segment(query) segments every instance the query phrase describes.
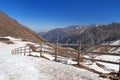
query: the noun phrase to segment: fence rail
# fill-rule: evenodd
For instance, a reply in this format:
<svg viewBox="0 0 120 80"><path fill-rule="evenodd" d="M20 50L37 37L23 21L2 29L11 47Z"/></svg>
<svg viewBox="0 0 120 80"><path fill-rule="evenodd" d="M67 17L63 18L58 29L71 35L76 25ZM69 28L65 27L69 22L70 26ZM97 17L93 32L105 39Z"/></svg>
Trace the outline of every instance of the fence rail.
<svg viewBox="0 0 120 80"><path fill-rule="evenodd" d="M83 53L89 54L88 53L92 54L105 55L111 55L116 56L120 56L120 54L116 53L112 53L104 52L97 52L87 51L83 51Z"/></svg>
<svg viewBox="0 0 120 80"><path fill-rule="evenodd" d="M99 45L99 47L120 47L120 45Z"/></svg>
<svg viewBox="0 0 120 80"><path fill-rule="evenodd" d="M24 47L20 47L12 50L11 54L22 54L20 55L24 54L25 55L26 53L30 53L28 54L30 55L32 51L32 48L31 50L29 46L22 46Z"/></svg>
<svg viewBox="0 0 120 80"><path fill-rule="evenodd" d="M108 61L99 59L95 59L87 58L83 57L83 59L88 60L95 61L108 63L113 64L119 65L120 63L118 62Z"/></svg>
<svg viewBox="0 0 120 80"><path fill-rule="evenodd" d="M23 55L21 54L27 55L31 55L31 52L38 52L39 55L42 56L42 53L49 53L55 55L55 59L57 60L57 56L59 55L67 57L71 56L69 57L73 58L78 61L78 65L79 63L79 61L83 59L89 60L93 60L93 59L86 58L82 57L84 53L85 54L89 54L88 53L92 54L107 55L120 56L120 54L113 53L99 52L84 51L81 50L81 46L82 48L81 44L62 44L60 45L65 45L69 46L67 45L72 46L73 45L74 46L78 46L79 48L79 50L71 49L62 48L56 44L50 43L40 43L37 47L34 45L30 45L21 47L14 49L13 49L11 53L14 54L19 54ZM101 46L104 47L108 47L106 46L115 47L119 47L119 45L111 45L113 46L109 45L100 45L101 48ZM117 63L107 61L103 61L104 62L114 64L119 64ZM101 60L94 59L95 62L96 61L101 61ZM53 47L49 47L45 45L49 45ZM69 54L70 51L71 54ZM54 48L53 46L54 44Z"/></svg>
<svg viewBox="0 0 120 80"><path fill-rule="evenodd" d="M76 46L79 48L75 50L76 49L69 49L61 47L60 48L60 44L47 43L40 43L40 44L36 46L37 45L32 45L30 44L26 46L20 47L12 50L11 53L12 54L28 55L33 55L30 53L34 52L38 52L39 57L43 57L43 53L48 53L54 55L55 59L56 62L57 60L58 55L61 56L67 57L71 57L78 62L78 65L82 65L80 63L80 61L85 60L95 61L107 63L119 65L119 72L118 72L120 75L120 64L119 62L115 62L103 60L96 59L86 58L82 56L85 54L89 54L87 53L94 54L103 55L107 55L120 56L120 54L112 53L100 52L84 51L81 50L82 46L81 44L61 44L63 46ZM120 47L120 45L111 45L113 46L109 45L101 45L97 47ZM98 73L100 72L96 72L98 71L91 69L93 68L88 68L88 67L83 65L82 67L84 67L84 68L94 72Z"/></svg>

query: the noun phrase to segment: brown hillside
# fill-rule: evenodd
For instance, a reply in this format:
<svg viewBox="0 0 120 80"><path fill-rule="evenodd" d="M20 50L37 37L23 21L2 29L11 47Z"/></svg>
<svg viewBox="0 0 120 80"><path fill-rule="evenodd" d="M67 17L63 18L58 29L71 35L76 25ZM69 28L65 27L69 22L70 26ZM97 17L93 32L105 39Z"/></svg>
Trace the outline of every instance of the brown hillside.
<svg viewBox="0 0 120 80"><path fill-rule="evenodd" d="M20 24L15 20L11 18L5 14L1 11L0 12L0 36L10 36L18 38L22 38L22 39L34 42L37 42L46 41L40 37L34 32L28 28L23 25Z"/></svg>

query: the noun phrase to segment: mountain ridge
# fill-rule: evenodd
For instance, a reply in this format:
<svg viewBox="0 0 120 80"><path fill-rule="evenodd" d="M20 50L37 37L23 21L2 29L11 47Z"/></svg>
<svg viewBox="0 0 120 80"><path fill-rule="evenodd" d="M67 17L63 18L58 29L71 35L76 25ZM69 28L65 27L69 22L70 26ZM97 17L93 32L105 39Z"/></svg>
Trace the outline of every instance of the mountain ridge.
<svg viewBox="0 0 120 80"><path fill-rule="evenodd" d="M17 20L11 18L3 12L1 10L0 12L0 35L1 37L5 36L9 36L17 38L22 38L22 39L34 42L39 42L43 41L44 43L45 40L37 34L27 27L17 22Z"/></svg>
<svg viewBox="0 0 120 80"><path fill-rule="evenodd" d="M77 26L62 28L54 29L44 33L44 34L39 33L39 35L40 35L46 39L48 41L54 43L56 43L58 37L59 39L59 43L71 43L69 44L73 43L75 44L80 42L84 44L94 44L96 45L107 41L107 42L115 40L120 39L120 23L112 22L114 23L112 23L105 25L91 25L87 27L79 27L81 26L75 27Z"/></svg>

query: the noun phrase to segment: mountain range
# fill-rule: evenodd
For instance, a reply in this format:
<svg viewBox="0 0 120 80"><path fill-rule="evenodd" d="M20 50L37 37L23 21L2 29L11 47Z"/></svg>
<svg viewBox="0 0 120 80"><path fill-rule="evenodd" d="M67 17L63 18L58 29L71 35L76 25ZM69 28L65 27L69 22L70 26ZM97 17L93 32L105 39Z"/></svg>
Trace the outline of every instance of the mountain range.
<svg viewBox="0 0 120 80"><path fill-rule="evenodd" d="M83 26L75 25L63 28L58 28L51 30L47 32L43 32L39 33L38 34L43 37L48 41L54 43L56 43L57 41L57 37L59 40L58 42L61 43L65 43L70 44L74 43L75 44L81 42L82 44L86 44L88 45L92 44L96 45L100 44L104 42L108 42L120 39L120 23L114 22L112 22L112 23L104 25L97 25L93 24L95 25Z"/></svg>

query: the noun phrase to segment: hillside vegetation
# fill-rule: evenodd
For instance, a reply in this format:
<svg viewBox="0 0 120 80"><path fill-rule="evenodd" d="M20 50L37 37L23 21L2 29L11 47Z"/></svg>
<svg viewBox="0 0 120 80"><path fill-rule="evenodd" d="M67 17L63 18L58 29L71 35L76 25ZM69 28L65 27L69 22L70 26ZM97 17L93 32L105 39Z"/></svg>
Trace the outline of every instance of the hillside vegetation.
<svg viewBox="0 0 120 80"><path fill-rule="evenodd" d="M5 14L1 11L0 12L0 36L10 36L18 38L23 38L21 39L26 40L34 42L37 42L46 41L43 39L34 32L28 28L21 24L20 24L15 20L11 18Z"/></svg>

